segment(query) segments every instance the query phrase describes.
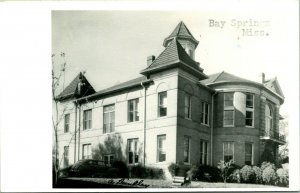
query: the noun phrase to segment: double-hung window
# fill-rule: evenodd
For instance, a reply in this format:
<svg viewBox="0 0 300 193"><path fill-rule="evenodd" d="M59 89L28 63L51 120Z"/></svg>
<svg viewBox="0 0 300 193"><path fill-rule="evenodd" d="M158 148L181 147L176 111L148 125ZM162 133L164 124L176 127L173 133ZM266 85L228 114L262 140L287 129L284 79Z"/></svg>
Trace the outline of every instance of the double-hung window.
<svg viewBox="0 0 300 193"><path fill-rule="evenodd" d="M223 159L225 162L229 162L231 160L235 161L234 160L234 142L224 142L223 145Z"/></svg>
<svg viewBox="0 0 300 193"><path fill-rule="evenodd" d="M209 125L209 104L205 102L202 102L201 111L201 123L205 125Z"/></svg>
<svg viewBox="0 0 300 193"><path fill-rule="evenodd" d="M268 104L266 104L265 109L265 128L267 133L270 134L271 129L272 131L273 125L273 115L271 106Z"/></svg>
<svg viewBox="0 0 300 193"><path fill-rule="evenodd" d="M251 143L246 142L245 145L245 164L248 165L252 165L253 163L253 144Z"/></svg>
<svg viewBox="0 0 300 193"><path fill-rule="evenodd" d="M208 162L208 141L204 140L200 140L200 164L202 164L206 165Z"/></svg>
<svg viewBox="0 0 300 193"><path fill-rule="evenodd" d="M134 100L129 100L128 103L128 122L132 122L139 121L139 114L138 109L139 99L132 99Z"/></svg>
<svg viewBox="0 0 300 193"><path fill-rule="evenodd" d="M165 91L163 92L158 93L158 116L161 117L166 116L167 114L167 92Z"/></svg>
<svg viewBox="0 0 300 193"><path fill-rule="evenodd" d="M83 130L89 129L92 128L92 111L90 108L89 110L85 110L83 113Z"/></svg>
<svg viewBox="0 0 300 193"><path fill-rule="evenodd" d="M223 122L223 126L234 126L234 107L233 103L234 97L234 93L224 93L224 113Z"/></svg>
<svg viewBox="0 0 300 193"><path fill-rule="evenodd" d="M64 167L70 166L69 165L69 146L64 146Z"/></svg>
<svg viewBox="0 0 300 193"><path fill-rule="evenodd" d="M103 111L103 118L104 116L103 125L103 133L109 133L114 132L115 126L115 105L107 105L109 106L104 106Z"/></svg>
<svg viewBox="0 0 300 193"><path fill-rule="evenodd" d="M254 95L252 94L247 93L246 96L246 112L245 125L248 126L253 127L254 125Z"/></svg>
<svg viewBox="0 0 300 193"><path fill-rule="evenodd" d="M70 114L65 114L64 119L64 133L68 133L69 132L70 118Z"/></svg>
<svg viewBox="0 0 300 193"><path fill-rule="evenodd" d="M91 144L83 144L83 145L82 159L90 159L91 157Z"/></svg>
<svg viewBox="0 0 300 193"><path fill-rule="evenodd" d="M185 136L184 139L184 162L186 163L190 163L190 138L189 136Z"/></svg>
<svg viewBox="0 0 300 193"><path fill-rule="evenodd" d="M107 154L109 155L104 155L104 161L105 165L111 166L113 164L114 160L114 155L112 154Z"/></svg>
<svg viewBox="0 0 300 193"><path fill-rule="evenodd" d="M138 144L138 139L128 139L128 163L130 164L134 164L139 162Z"/></svg>
<svg viewBox="0 0 300 193"><path fill-rule="evenodd" d="M166 161L166 135L158 135L157 138L157 160L158 162L162 162Z"/></svg>
<svg viewBox="0 0 300 193"><path fill-rule="evenodd" d="M191 95L187 94L185 94L185 99L184 103L185 102L184 106L185 118L190 119L191 119L191 97L192 99Z"/></svg>

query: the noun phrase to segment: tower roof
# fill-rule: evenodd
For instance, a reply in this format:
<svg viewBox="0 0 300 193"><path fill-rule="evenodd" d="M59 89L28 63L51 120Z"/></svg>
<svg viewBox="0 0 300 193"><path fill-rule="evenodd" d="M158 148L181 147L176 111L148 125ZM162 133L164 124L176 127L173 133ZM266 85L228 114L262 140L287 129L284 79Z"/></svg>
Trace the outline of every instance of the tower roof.
<svg viewBox="0 0 300 193"><path fill-rule="evenodd" d="M141 74L146 75L150 74L154 72L158 72L167 69L175 67L179 67L184 69L197 77L199 77L202 79L208 77L203 73L203 69L199 67L199 63L195 61L188 55L184 49L176 39L173 39L171 42L159 56L145 69L141 71Z"/></svg>
<svg viewBox="0 0 300 193"><path fill-rule="evenodd" d="M176 27L172 33L166 38L165 39L163 43L163 46L167 47L168 42L175 38L180 39L186 39L190 40L195 43L196 47L198 45L199 41L196 40L190 32L184 23L181 21Z"/></svg>

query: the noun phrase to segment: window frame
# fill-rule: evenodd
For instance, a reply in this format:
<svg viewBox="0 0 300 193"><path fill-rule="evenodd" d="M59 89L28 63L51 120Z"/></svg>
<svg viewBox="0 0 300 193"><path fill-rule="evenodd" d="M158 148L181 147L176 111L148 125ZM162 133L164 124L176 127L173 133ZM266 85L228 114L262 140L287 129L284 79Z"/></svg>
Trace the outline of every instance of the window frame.
<svg viewBox="0 0 300 193"><path fill-rule="evenodd" d="M115 155L113 154L106 154L102 157L104 158L103 161L106 166L112 166L112 165L115 160ZM107 157L108 159L106 160L108 160L106 164L105 158ZM113 159L111 159L112 156ZM112 160L114 161L111 161Z"/></svg>
<svg viewBox="0 0 300 193"><path fill-rule="evenodd" d="M68 133L70 128L70 113L68 113L64 115L64 133Z"/></svg>
<svg viewBox="0 0 300 193"><path fill-rule="evenodd" d="M110 133L114 132L115 130L115 104L109 104L111 105L107 105L103 106L103 134ZM108 123L104 122L107 120L106 119L105 117L107 113L109 122ZM110 107L112 107L112 109L109 109L107 110L105 109ZM107 126L108 124L108 128Z"/></svg>
<svg viewBox="0 0 300 193"><path fill-rule="evenodd" d="M63 155L64 161L64 167L65 167L69 166L69 146L64 146L64 157Z"/></svg>
<svg viewBox="0 0 300 193"><path fill-rule="evenodd" d="M245 165L249 165L247 164L246 163L246 157L250 155L248 153L247 155L246 148L247 143L249 145L250 143L251 147L251 161L250 165L253 165L254 163L254 144L251 142L245 142Z"/></svg>
<svg viewBox="0 0 300 193"><path fill-rule="evenodd" d="M234 127L235 123L235 115L234 100L234 92L227 92L229 93L224 93L224 97L223 99L224 101L223 106L224 104L223 115L223 127ZM232 124L230 124L226 125L225 122L225 112L227 111L228 113L228 111L232 112ZM232 106L226 106L226 101L229 101L227 100L226 99L226 95L230 95L228 94L232 94ZM226 120L230 120L228 119L226 119Z"/></svg>
<svg viewBox="0 0 300 193"><path fill-rule="evenodd" d="M229 155L230 157L230 154L227 154L225 155L225 144L232 144L232 160L234 161L235 160L234 157L234 151L235 147L234 149L235 143L231 141L225 141L227 142L223 142L223 161L225 161L225 156L228 156Z"/></svg>
<svg viewBox="0 0 300 193"><path fill-rule="evenodd" d="M209 144L208 140L206 140L200 139L200 162L199 160L200 165L208 165L208 154ZM206 150L205 148L206 145Z"/></svg>
<svg viewBox="0 0 300 193"><path fill-rule="evenodd" d="M163 148L160 148L159 146L160 140L164 141L164 144L166 144L166 134L162 134L164 135L157 135L157 162L160 163L166 162L167 155L166 150L164 145ZM160 155L162 154L166 155L164 156L164 160L162 161L160 161ZM161 153L162 152L164 153Z"/></svg>
<svg viewBox="0 0 300 193"><path fill-rule="evenodd" d="M92 128L92 109L87 109L83 111L83 130L87 130Z"/></svg>
<svg viewBox="0 0 300 193"><path fill-rule="evenodd" d="M265 110L265 130L269 132L270 133L272 129L273 131L274 125L274 116L273 107L270 105L272 104L266 103ZM270 114L270 115L268 114L267 116L267 107L268 107ZM269 128L267 128L267 123L269 126Z"/></svg>
<svg viewBox="0 0 300 193"><path fill-rule="evenodd" d="M162 104L161 106L161 97L159 97L164 95L167 101L167 98L167 91L161 91L163 92L159 92L158 95L158 117L163 117L167 116L168 112L167 113L168 106L167 108L167 102L166 103L166 104ZM161 109L165 109L165 115L162 115L161 113Z"/></svg>
<svg viewBox="0 0 300 193"><path fill-rule="evenodd" d="M246 127L250 127L253 128L254 126L254 118L255 106L254 108L255 104L254 106L255 102L255 99L254 94L250 93L246 93L246 102L245 106L246 110L245 115L245 125ZM252 106L248 106L247 108L247 101L249 101L247 97L250 96L252 97ZM251 118L247 118L247 112L250 112L252 114ZM248 119L252 119L251 125L247 125L247 121Z"/></svg>
<svg viewBox="0 0 300 193"><path fill-rule="evenodd" d="M185 93L184 100L184 110L185 118L191 120L192 117L191 113L192 115L192 95L187 93ZM186 99L188 99L188 103L187 105L189 106L186 106ZM186 107L188 111L186 114Z"/></svg>
<svg viewBox="0 0 300 193"><path fill-rule="evenodd" d="M183 152L184 158L184 164L190 164L190 159L191 145L191 137L189 136L184 136L184 154ZM187 156L188 160L186 161L185 153L187 149L186 148L186 139L188 142L188 149Z"/></svg>
<svg viewBox="0 0 300 193"><path fill-rule="evenodd" d="M127 139L127 144L128 160L128 164L131 165L139 164L139 159L140 159L138 147L139 145L139 138L129 138L131 139ZM128 154L132 153L132 163L130 163L130 155ZM133 143L133 148L135 149L131 150L130 148L131 142ZM136 160L137 157L137 162Z"/></svg>
<svg viewBox="0 0 300 193"><path fill-rule="evenodd" d="M138 109L139 103L139 98L134 99L128 100L127 113L128 119L128 123L135 122L139 121L139 113ZM133 105L132 103L133 107L133 109L131 112L130 108L130 104L132 101ZM130 120L130 113L134 114L133 115L133 120Z"/></svg>
<svg viewBox="0 0 300 193"><path fill-rule="evenodd" d="M204 102L201 102L201 124L208 126L210 125L210 104L206 102L202 101ZM207 107L208 112L206 112L206 108L204 107L208 106ZM207 115L207 120L206 119L205 115ZM208 122L206 124L205 121L206 121Z"/></svg>
<svg viewBox="0 0 300 193"><path fill-rule="evenodd" d="M82 144L82 157L83 161L85 159L91 159L92 157L92 151L91 147L92 149L91 143L86 143L88 144ZM86 155L85 154L85 147L89 147L87 149L88 154ZM88 156L86 157L84 156Z"/></svg>

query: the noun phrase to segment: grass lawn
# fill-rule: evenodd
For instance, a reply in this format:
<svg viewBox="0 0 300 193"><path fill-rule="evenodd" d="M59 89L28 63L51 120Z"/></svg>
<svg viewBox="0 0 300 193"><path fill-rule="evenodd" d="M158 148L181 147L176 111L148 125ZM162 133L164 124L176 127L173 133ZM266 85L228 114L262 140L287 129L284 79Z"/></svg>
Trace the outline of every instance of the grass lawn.
<svg viewBox="0 0 300 193"><path fill-rule="evenodd" d="M190 183L182 186L178 188L282 188L282 187L266 185L258 184L253 184L233 183L226 183L226 187L224 183L220 182L205 182L193 181ZM124 181L127 183L131 183L131 184L137 181L141 181L142 179L142 183L148 187L146 188L172 188L172 181L170 180L150 179L146 179L134 178L126 179L125 177ZM115 184L116 183L121 179L119 178L114 179L108 178L70 178L70 179L86 181L100 183L105 184L109 183L110 180L113 180Z"/></svg>

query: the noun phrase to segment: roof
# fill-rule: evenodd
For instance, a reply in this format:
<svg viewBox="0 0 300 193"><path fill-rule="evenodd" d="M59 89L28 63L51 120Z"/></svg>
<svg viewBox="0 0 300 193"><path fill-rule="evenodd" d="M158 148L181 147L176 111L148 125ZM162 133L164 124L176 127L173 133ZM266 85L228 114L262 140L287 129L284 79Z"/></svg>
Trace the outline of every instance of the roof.
<svg viewBox="0 0 300 193"><path fill-rule="evenodd" d="M113 92L122 91L120 90L131 88L136 86L141 85L141 82L149 81L145 76L141 76L143 77L140 77L124 82L113 86L99 91L87 97L96 97L101 95L108 94Z"/></svg>
<svg viewBox="0 0 300 193"><path fill-rule="evenodd" d="M258 83L253 81L252 81L242 78L239 77L231 74L224 71L222 71L222 72L210 75L209 74L209 78L201 81L201 83L206 84L211 84L219 82L243 82L254 83Z"/></svg>
<svg viewBox="0 0 300 193"><path fill-rule="evenodd" d="M264 86L268 87L269 89L277 93L282 96L284 96L282 91L278 82L277 77L270 79L265 81L264 84Z"/></svg>
<svg viewBox="0 0 300 193"><path fill-rule="evenodd" d="M95 91L94 89L83 74L80 72L71 82L56 98L56 99L60 100L64 100L70 98L86 96L90 94L95 93ZM78 84L82 82L83 84L84 82L83 90L83 94L79 95L78 90Z"/></svg>
<svg viewBox="0 0 300 193"><path fill-rule="evenodd" d="M184 49L176 39L173 39L172 41L158 57L145 69L141 71L141 74L146 75L155 72L161 71L161 70L173 67L181 67L187 70L191 73L199 77L200 75L201 79L208 77L203 73L203 69L199 67L199 63L195 61L188 55Z"/></svg>
<svg viewBox="0 0 300 193"><path fill-rule="evenodd" d="M163 43L163 47L164 46L166 47L169 41L172 39L176 38L180 39L180 38L184 39L188 39L192 41L196 44L196 46L198 45L199 41L196 40L188 29L185 24L181 21L176 27L172 33L166 38L165 39Z"/></svg>

